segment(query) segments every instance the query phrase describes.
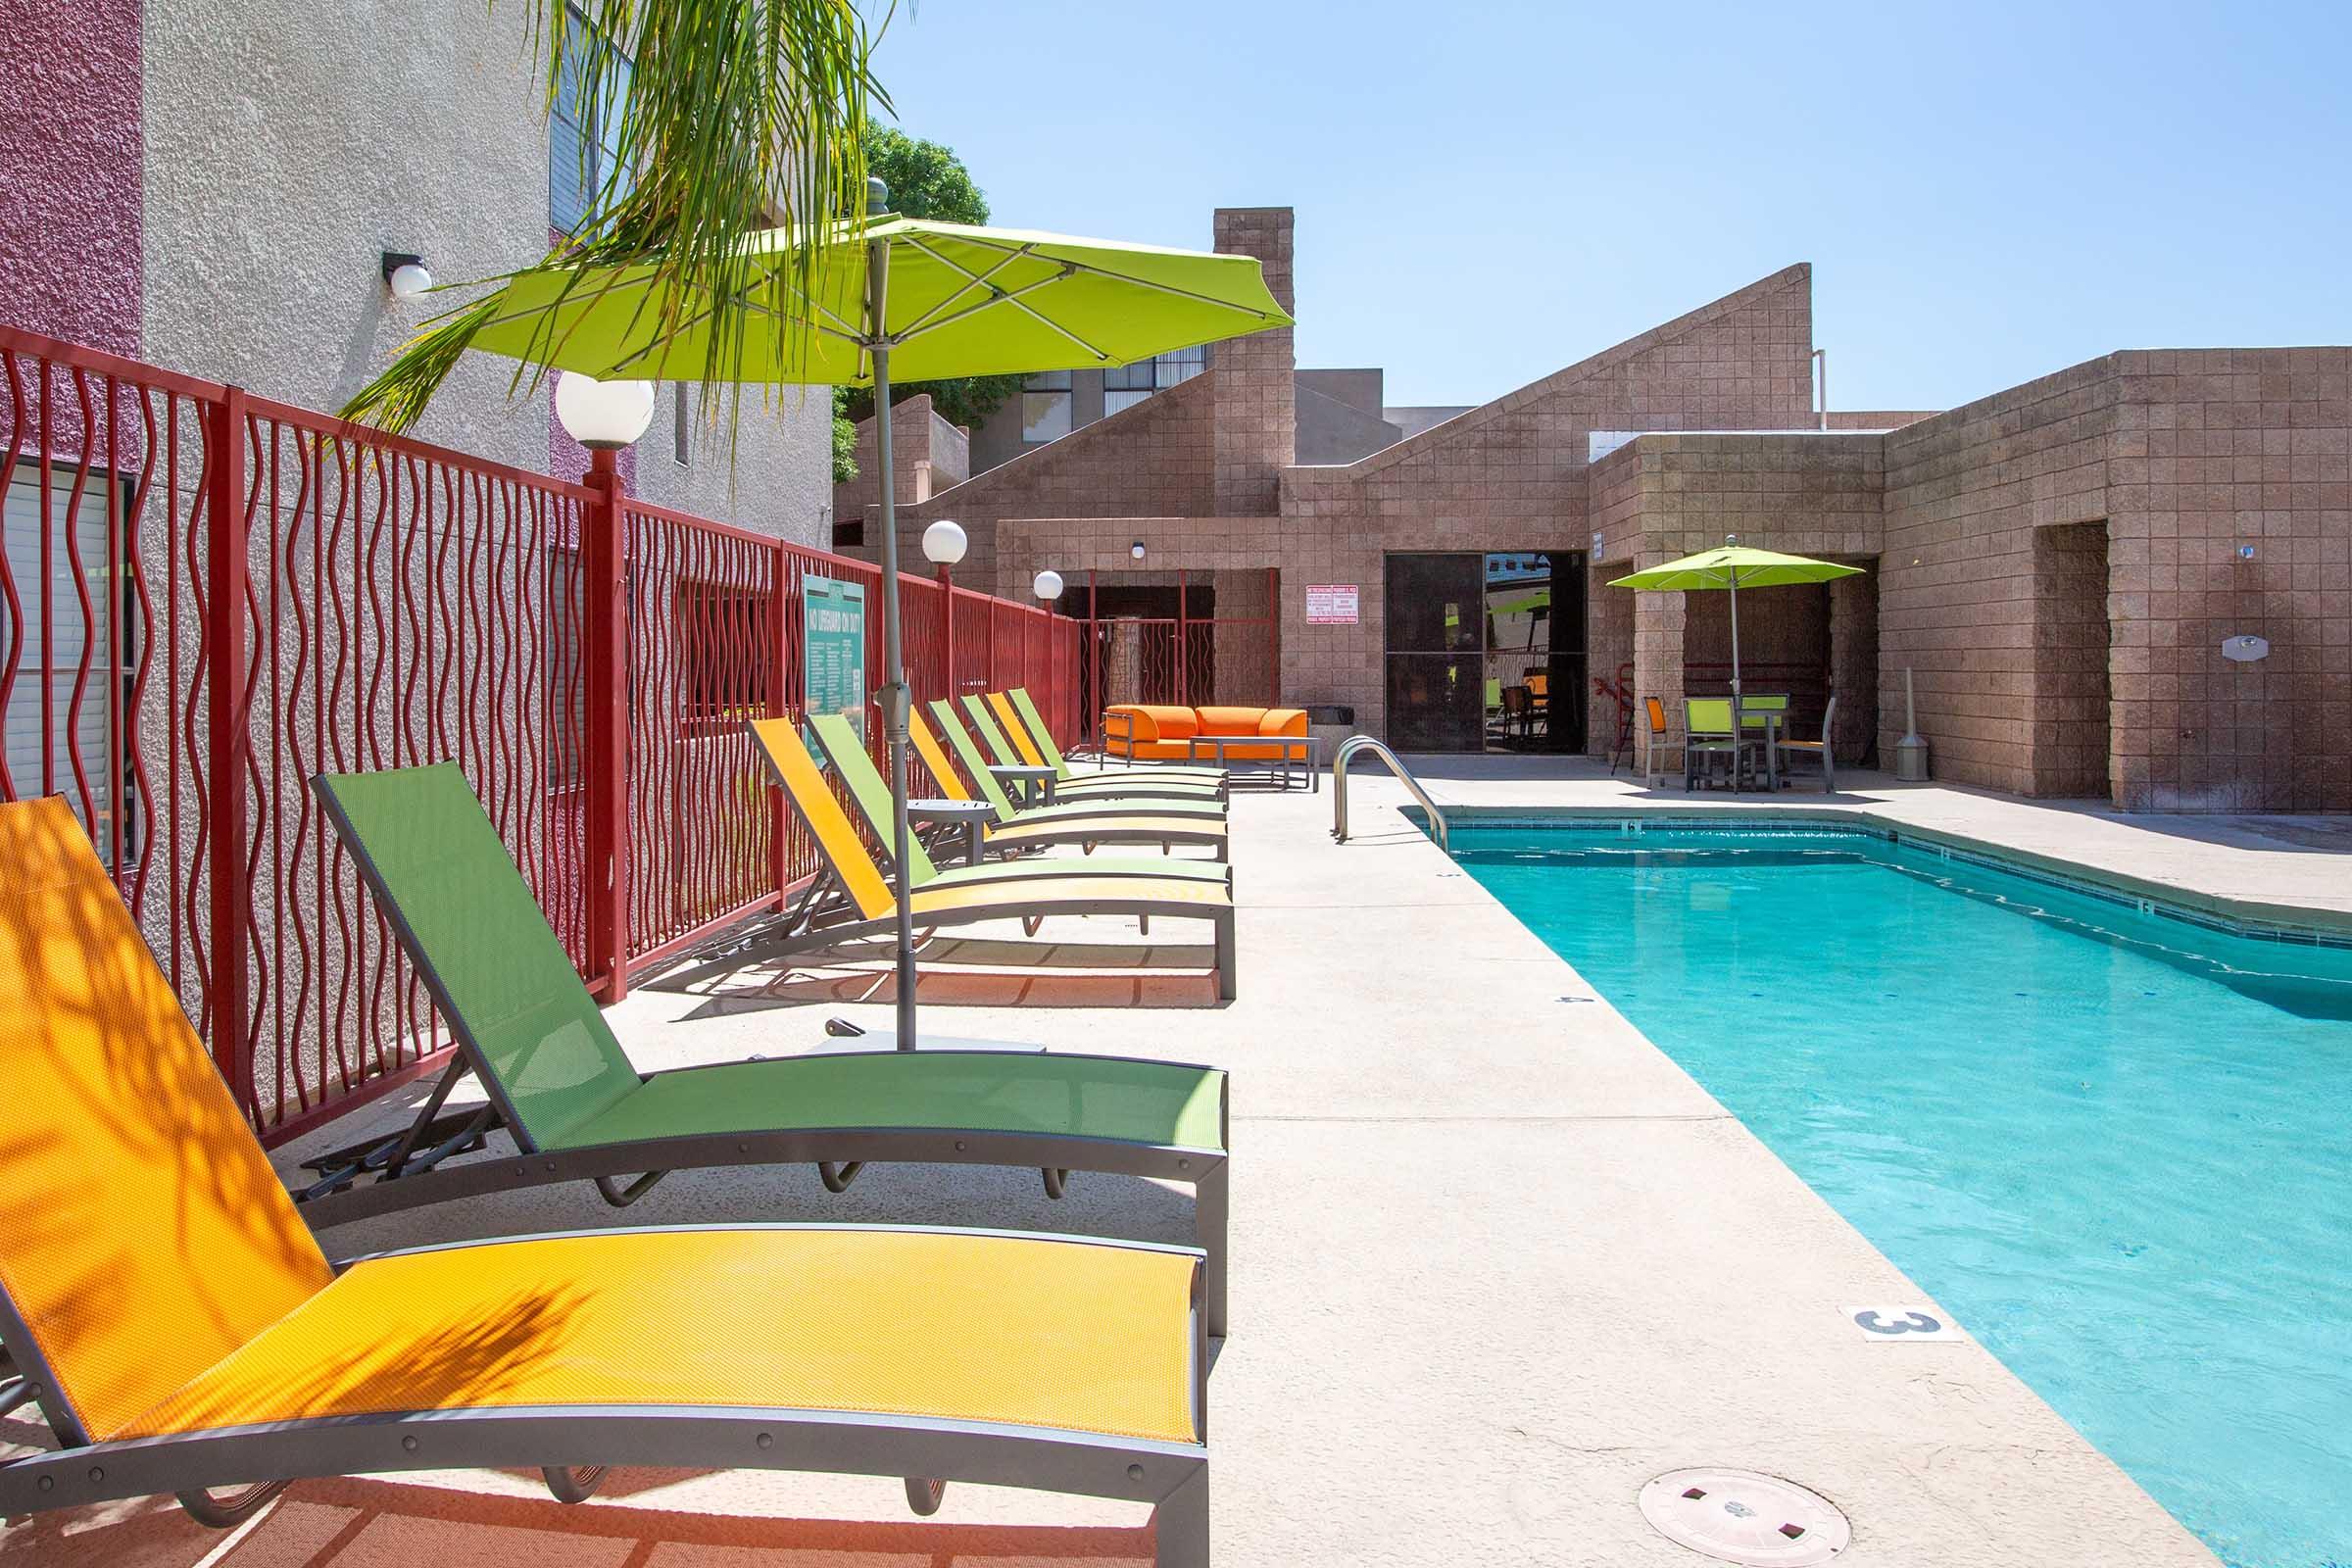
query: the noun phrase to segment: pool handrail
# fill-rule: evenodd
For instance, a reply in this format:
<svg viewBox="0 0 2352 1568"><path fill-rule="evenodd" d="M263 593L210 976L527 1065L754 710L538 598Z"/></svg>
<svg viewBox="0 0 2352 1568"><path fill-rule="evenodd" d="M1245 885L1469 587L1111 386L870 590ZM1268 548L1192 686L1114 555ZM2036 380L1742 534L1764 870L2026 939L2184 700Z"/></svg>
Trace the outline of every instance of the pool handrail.
<svg viewBox="0 0 2352 1568"><path fill-rule="evenodd" d="M1346 771L1348 762L1358 752L1369 751L1377 756L1428 813L1434 836L1442 850L1449 850L1447 825L1442 810L1394 752L1384 742L1367 735L1354 735L1343 741L1336 751L1331 765L1334 790L1334 839L1344 844L1348 836Z"/></svg>

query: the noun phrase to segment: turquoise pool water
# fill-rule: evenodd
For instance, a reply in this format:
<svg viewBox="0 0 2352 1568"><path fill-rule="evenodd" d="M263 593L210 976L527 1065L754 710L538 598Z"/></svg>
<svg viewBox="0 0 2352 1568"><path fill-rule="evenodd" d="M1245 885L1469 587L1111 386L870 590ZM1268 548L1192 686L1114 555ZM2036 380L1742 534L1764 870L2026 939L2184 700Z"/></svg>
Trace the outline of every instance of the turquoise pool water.
<svg viewBox="0 0 2352 1568"><path fill-rule="evenodd" d="M1459 861L2043 1397L2226 1560L2242 1568L2306 1568L2352 1563L2352 952L2238 937L1928 852L1831 830L1621 832L1457 826L1451 840Z"/></svg>

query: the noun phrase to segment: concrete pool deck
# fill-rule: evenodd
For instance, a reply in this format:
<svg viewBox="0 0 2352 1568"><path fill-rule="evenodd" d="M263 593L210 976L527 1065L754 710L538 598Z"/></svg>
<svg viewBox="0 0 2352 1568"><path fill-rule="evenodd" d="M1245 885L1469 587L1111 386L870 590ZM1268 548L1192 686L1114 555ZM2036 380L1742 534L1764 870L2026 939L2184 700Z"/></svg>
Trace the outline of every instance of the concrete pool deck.
<svg viewBox="0 0 2352 1568"><path fill-rule="evenodd" d="M1841 1307L1925 1300L1899 1272L1395 809L1404 792L1368 772L1351 784L1355 840L1330 842L1331 795L1239 793L1233 811L1242 999L1219 1008L1174 975L1155 982L1175 1007L937 1005L925 1016L940 1033L1209 1060L1234 1070L1233 1332L1210 1380L1216 1557L1230 1564L1703 1564L1642 1523L1635 1496L1660 1471L1704 1463L1759 1469L1810 1486L1849 1513L1853 1565L2212 1564L2205 1548L1974 1343L1868 1344ZM246 1533L225 1541L154 1504L49 1517L0 1531L0 1563L322 1568L611 1565L614 1568L863 1568L1149 1561L1139 1509L1040 1494L954 1487L937 1521L910 1520L893 1480L630 1471L586 1508L562 1508L521 1476L469 1473L300 1485ZM948 1222L1190 1241L1190 1195L1109 1177L1076 1176L1066 1201L1047 1202L1034 1172L903 1166L872 1169L846 1197L827 1197L808 1168L679 1174L621 1215L579 1189L549 1189L349 1225L327 1234L335 1254L467 1235L728 1218ZM2219 896L2343 906L2352 837L2327 818L2165 824L1938 789L1888 790L1863 778L1844 805L2170 877ZM872 982L853 968L752 979L717 996L640 990L612 1015L624 1043L645 1066L817 1049L828 1015L887 1026L885 1003L842 1001ZM1686 807L1703 798L1630 788L1580 762L1428 759L1424 772L1442 803L1500 807ZM287 1157L397 1118L414 1094L335 1126ZM1129 958L1175 963L1200 937L1177 923ZM1046 932L1115 943L1124 923L1102 919ZM993 1004L1009 993L953 979L945 986ZM1758 808L1820 806L1820 796L1787 795Z"/></svg>

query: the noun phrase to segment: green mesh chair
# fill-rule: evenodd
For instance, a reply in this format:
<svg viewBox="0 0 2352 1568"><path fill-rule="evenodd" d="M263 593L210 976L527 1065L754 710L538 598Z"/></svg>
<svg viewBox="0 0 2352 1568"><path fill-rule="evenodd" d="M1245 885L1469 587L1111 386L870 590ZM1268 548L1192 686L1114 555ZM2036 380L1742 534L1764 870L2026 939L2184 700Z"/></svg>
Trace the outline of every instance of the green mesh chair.
<svg viewBox="0 0 2352 1568"><path fill-rule="evenodd" d="M1692 788L1694 780L1712 774L1715 760L1725 760L1732 788L1738 789L1744 743L1735 726L1732 698L1684 698L1685 730L1683 747L1686 793Z"/></svg>
<svg viewBox="0 0 2352 1568"><path fill-rule="evenodd" d="M1131 772L1124 775L1099 772L1081 775L1073 771L1054 740L1050 729L1024 687L1016 687L1002 695L1002 707L993 696L991 704L1010 723L1017 722L1044 762L1055 769L1057 793L1070 794L1073 787L1110 789L1122 781L1132 785L1137 781ZM1220 767L1154 762L1145 777L1147 782L1191 784L1224 792L1229 784L1226 770Z"/></svg>
<svg viewBox="0 0 2352 1568"><path fill-rule="evenodd" d="M1225 861L1226 824L1214 818L1143 815L1139 807L1135 815L1082 818L1056 823L1044 835L1006 829L1019 849L1056 842L1081 844L1090 850L1097 843L1150 843L1166 850L1175 843L1213 845L1218 854L1214 861L1099 857L1090 853L1081 858L1042 856L941 870L919 839L909 837L909 869L913 887L950 886L1010 878L1084 875L1194 876L1231 886L1230 864ZM874 766L857 728L842 714L810 714L809 722L827 760L847 788L853 806L887 855L894 838L893 804L889 785Z"/></svg>
<svg viewBox="0 0 2352 1568"><path fill-rule="evenodd" d="M407 1130L313 1161L318 1178L295 1195L316 1227L414 1206L563 1181L589 1181L609 1204L625 1207L670 1169L807 1162L835 1193L875 1160L1037 1166L1054 1198L1073 1168L1192 1182L1206 1269L1202 1286L1210 1333L1224 1334L1227 1075L1213 1068L1131 1057L984 1049L858 1052L746 1060L641 1074L625 1055L458 766L446 764L312 780L325 811L461 1049ZM470 1071L489 1100L479 1110L442 1113L450 1090ZM524 1159L485 1152L490 1135L502 1129Z"/></svg>
<svg viewBox="0 0 2352 1568"><path fill-rule="evenodd" d="M1227 813L1227 803L1213 787L1191 784L1153 786L1148 774L1135 770L1139 781L1132 793L1093 788L1099 780L1118 780L1130 776L1127 772L1083 775L1061 788L1054 805L1039 808L1020 808L1010 801L997 770L956 714L954 706L942 699L927 705L939 735L945 738L983 798L999 808L1002 820L1033 820L1050 813L1102 812L1132 810L1145 802L1152 811L1199 813L1222 821Z"/></svg>
<svg viewBox="0 0 2352 1568"><path fill-rule="evenodd" d="M1223 770L1152 764L1150 768L1080 774L1068 773L1066 761L1055 765L1037 753L1037 761L1023 754L1001 726L990 705L977 695L966 695L961 702L972 730L995 760L996 770L1015 776L1043 771L1053 780L1051 794L1056 802L1112 797L1201 801L1225 799L1227 786ZM954 710L937 700L930 707L945 726Z"/></svg>

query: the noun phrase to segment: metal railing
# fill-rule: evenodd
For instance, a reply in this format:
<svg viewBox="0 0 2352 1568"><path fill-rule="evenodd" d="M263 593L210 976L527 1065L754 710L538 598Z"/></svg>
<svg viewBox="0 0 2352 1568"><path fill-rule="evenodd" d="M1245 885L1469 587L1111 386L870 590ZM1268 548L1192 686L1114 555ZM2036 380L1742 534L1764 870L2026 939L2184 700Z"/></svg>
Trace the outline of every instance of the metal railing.
<svg viewBox="0 0 2352 1568"><path fill-rule="evenodd" d="M0 324L0 802L62 793L76 812L242 1108L270 1143L292 1137L444 1059L451 1037L307 787L313 774L459 762L582 977L610 997L632 973L719 924L785 899L820 862L741 730L744 718L799 713L806 694L801 586L809 574L867 586L865 670L876 682L883 655L875 566L653 505L628 493L612 464L576 483L372 430L217 383ZM918 700L1025 684L1062 746L1080 734L1081 623L950 584L902 577L907 673Z"/></svg>
<svg viewBox="0 0 2352 1568"><path fill-rule="evenodd" d="M1357 753L1369 751L1379 758L1428 813L1433 833L1442 850L1449 851L1448 830L1443 811L1388 745L1370 736L1357 735L1345 740L1336 751L1331 766L1334 788L1334 839L1343 844L1349 837L1346 781L1348 764Z"/></svg>

